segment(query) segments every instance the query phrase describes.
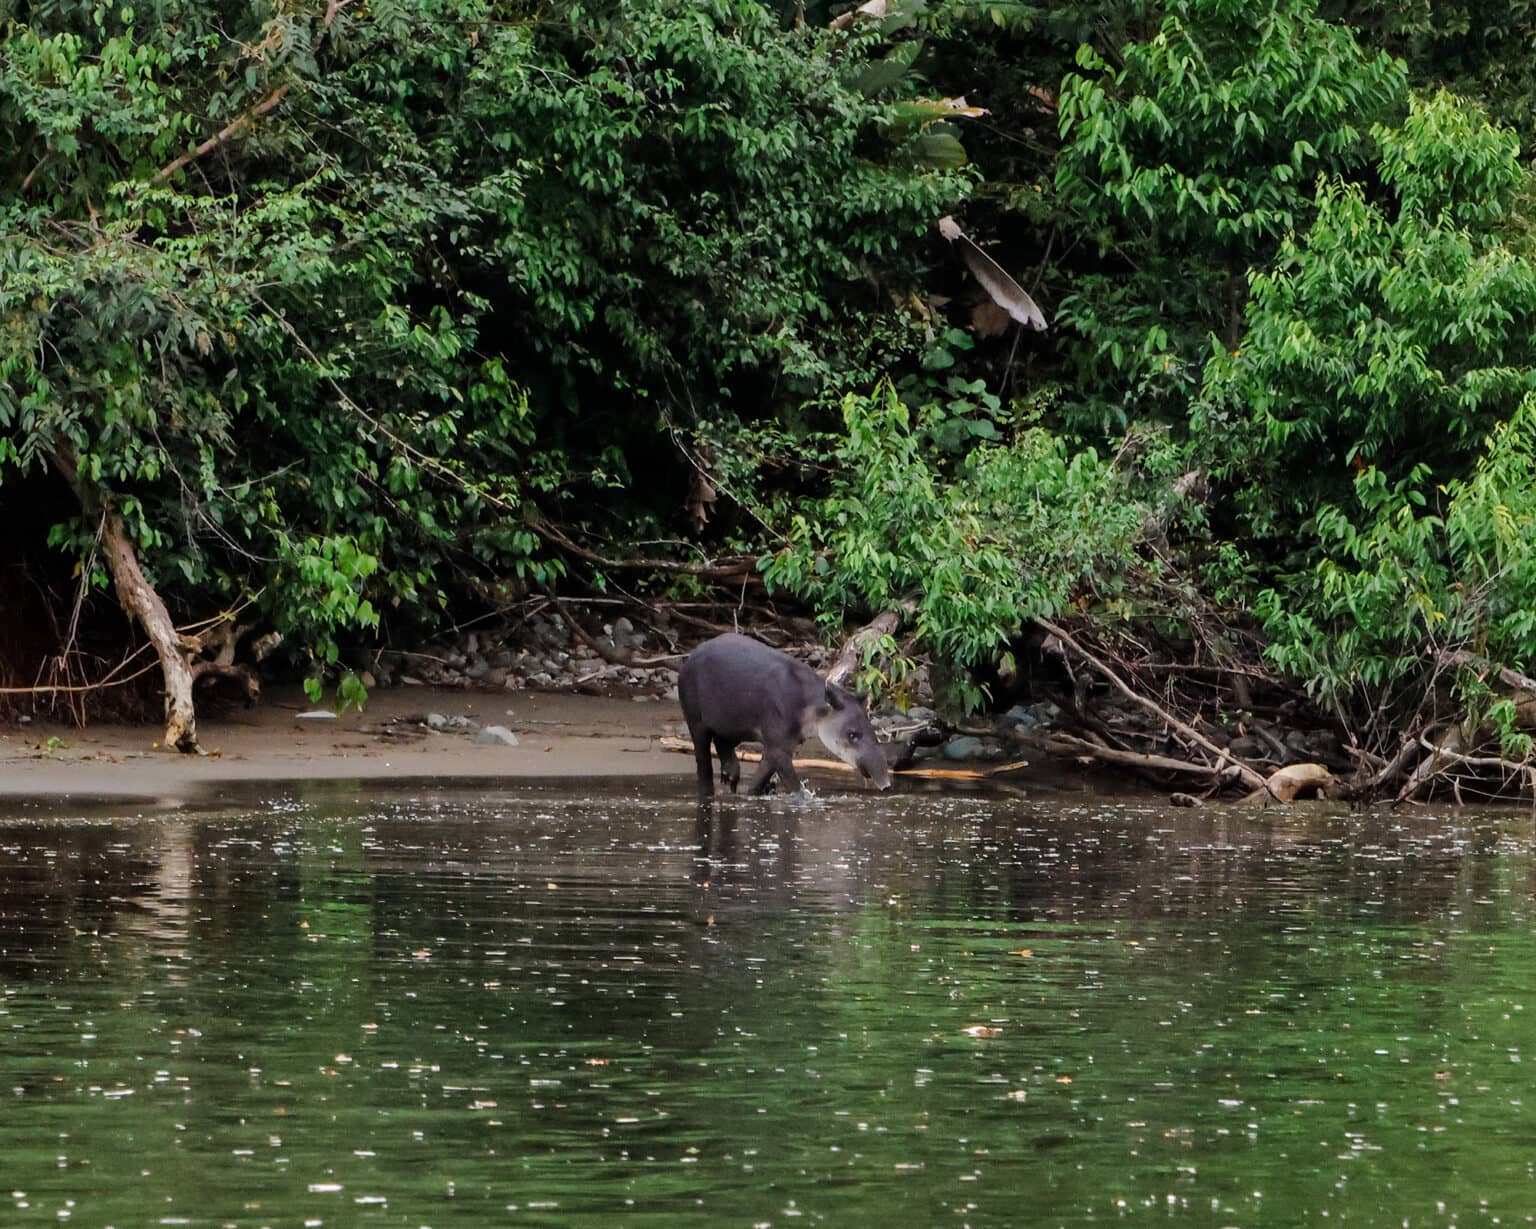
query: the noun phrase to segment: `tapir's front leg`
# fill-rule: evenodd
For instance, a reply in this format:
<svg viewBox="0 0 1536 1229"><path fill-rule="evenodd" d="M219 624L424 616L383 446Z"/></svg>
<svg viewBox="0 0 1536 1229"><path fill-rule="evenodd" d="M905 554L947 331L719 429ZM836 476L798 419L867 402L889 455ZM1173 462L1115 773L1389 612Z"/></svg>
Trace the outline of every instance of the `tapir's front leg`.
<svg viewBox="0 0 1536 1229"><path fill-rule="evenodd" d="M727 786L732 794L737 793L741 772L740 763L735 754L736 744L723 742L717 737L714 743L719 756L721 767L721 779Z"/></svg>
<svg viewBox="0 0 1536 1229"><path fill-rule="evenodd" d="M749 791L754 795L768 794L772 778L777 775L783 789L790 793L799 793L803 786L792 762L792 750L784 748L770 748L765 744L761 768Z"/></svg>

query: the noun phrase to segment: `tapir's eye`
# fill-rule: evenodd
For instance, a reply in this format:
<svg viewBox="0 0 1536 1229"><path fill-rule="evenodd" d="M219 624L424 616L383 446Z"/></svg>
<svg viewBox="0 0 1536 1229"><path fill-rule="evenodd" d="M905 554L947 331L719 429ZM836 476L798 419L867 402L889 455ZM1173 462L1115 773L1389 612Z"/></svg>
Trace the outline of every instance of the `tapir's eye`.
<svg viewBox="0 0 1536 1229"><path fill-rule="evenodd" d="M861 732L857 731L852 731L847 736L847 741L851 744L857 744L861 739Z"/></svg>

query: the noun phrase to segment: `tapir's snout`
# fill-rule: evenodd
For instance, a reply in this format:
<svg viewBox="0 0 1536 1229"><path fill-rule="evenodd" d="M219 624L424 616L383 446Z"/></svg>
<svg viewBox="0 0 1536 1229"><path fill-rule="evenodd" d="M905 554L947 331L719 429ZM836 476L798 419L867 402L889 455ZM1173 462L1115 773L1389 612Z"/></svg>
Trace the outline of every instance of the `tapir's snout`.
<svg viewBox="0 0 1536 1229"><path fill-rule="evenodd" d="M859 768L865 780L874 783L879 790L887 790L891 784L890 774L883 753L877 745L874 749L878 757L869 763L860 763Z"/></svg>

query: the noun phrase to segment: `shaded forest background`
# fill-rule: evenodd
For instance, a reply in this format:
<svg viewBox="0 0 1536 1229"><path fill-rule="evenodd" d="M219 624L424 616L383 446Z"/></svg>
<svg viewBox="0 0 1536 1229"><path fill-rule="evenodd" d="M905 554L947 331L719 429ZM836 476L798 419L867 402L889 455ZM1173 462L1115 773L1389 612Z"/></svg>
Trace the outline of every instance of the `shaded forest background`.
<svg viewBox="0 0 1536 1229"><path fill-rule="evenodd" d="M1521 3L1028 3L381 0L100 4L11 0L0 13L0 507L11 531L0 546L0 703L33 705L41 683L81 714L140 683L170 690L169 741L194 746L193 678L238 672L254 658L357 701L359 655L551 593L661 603L721 592L815 615L829 640L885 615L861 644L861 675L898 693L914 662L932 665L956 713L1002 702L1011 680L1050 659L1161 709L1180 727L1268 706L1336 729L1369 793L1450 760L1504 786L1530 781L1536 693L1536 273L1531 236L1534 6Z"/></svg>

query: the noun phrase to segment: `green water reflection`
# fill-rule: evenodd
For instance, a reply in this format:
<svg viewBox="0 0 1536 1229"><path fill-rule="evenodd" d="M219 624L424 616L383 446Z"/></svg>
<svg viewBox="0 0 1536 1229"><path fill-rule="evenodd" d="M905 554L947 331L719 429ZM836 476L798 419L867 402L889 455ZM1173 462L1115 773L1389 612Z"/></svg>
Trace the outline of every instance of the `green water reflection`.
<svg viewBox="0 0 1536 1229"><path fill-rule="evenodd" d="M195 812L58 819L12 810L0 831L0 1225L514 1225L1070 1225L1152 1219L1199 1225L1459 1225L1530 1222L1536 1212L1536 1068L1522 1062L1536 1012L1532 816L1522 812L1381 816L1303 809L1285 815L927 795L724 804L705 827L691 801L665 785L387 794L331 786Z"/></svg>

